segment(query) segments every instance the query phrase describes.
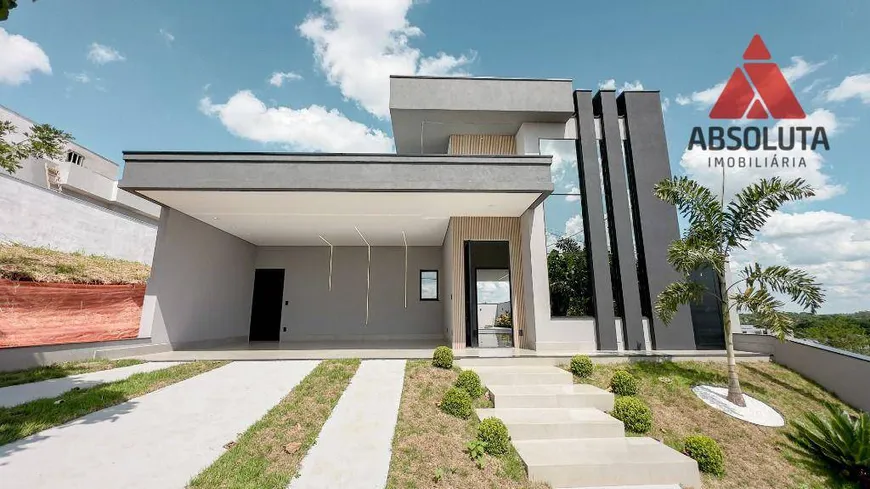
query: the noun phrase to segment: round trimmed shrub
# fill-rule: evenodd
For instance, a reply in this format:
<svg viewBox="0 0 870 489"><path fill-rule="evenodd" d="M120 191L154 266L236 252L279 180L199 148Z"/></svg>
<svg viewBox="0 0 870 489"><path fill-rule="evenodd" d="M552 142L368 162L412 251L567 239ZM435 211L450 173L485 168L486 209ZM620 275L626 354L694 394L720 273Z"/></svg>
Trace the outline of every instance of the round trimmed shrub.
<svg viewBox="0 0 870 489"><path fill-rule="evenodd" d="M613 393L620 396L632 396L638 394L638 383L634 376L627 371L623 370L616 370L613 375L610 382L610 387Z"/></svg>
<svg viewBox="0 0 870 489"><path fill-rule="evenodd" d="M453 387L448 390L443 397L439 405L441 410L446 413L459 418L467 419L471 416L473 409L471 396L464 389Z"/></svg>
<svg viewBox="0 0 870 489"><path fill-rule="evenodd" d="M573 374L579 377L584 378L589 377L593 373L594 367L590 357L583 355L577 355L571 358L570 369Z"/></svg>
<svg viewBox="0 0 870 489"><path fill-rule="evenodd" d="M684 441L683 453L696 461L700 471L720 477L724 475L724 454L716 441L708 436L700 435L688 436Z"/></svg>
<svg viewBox="0 0 870 489"><path fill-rule="evenodd" d="M432 365L439 368L447 369L451 369L453 365L453 353L451 349L445 346L438 346L434 351L433 356Z"/></svg>
<svg viewBox="0 0 870 489"><path fill-rule="evenodd" d="M477 435L477 439L487 444L485 450L488 454L497 456L507 454L509 450L510 440L507 427L500 419L493 417L488 417L481 421L478 427Z"/></svg>
<svg viewBox="0 0 870 489"><path fill-rule="evenodd" d="M652 413L649 407L639 399L631 396L624 396L615 399L613 409L610 413L611 416L623 422L625 429L631 432L638 433L646 433L651 429L652 423Z"/></svg>
<svg viewBox="0 0 870 489"><path fill-rule="evenodd" d="M481 380L476 372L469 370L464 370L459 373L454 386L465 390L470 395L472 399L476 399L482 395L484 390L481 384Z"/></svg>

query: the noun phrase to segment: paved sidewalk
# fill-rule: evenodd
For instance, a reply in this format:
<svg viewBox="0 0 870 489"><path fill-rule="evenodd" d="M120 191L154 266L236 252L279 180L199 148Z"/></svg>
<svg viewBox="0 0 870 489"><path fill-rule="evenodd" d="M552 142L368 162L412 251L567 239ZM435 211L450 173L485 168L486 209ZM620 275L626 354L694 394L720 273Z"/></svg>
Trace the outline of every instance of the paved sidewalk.
<svg viewBox="0 0 870 489"><path fill-rule="evenodd" d="M405 360L373 360L362 362L356 374L321 431L316 442L302 462L299 477L290 482L290 489L322 489L326 488L357 489L381 489L385 486L391 458L391 447L403 385L405 365Z"/></svg>
<svg viewBox="0 0 870 489"><path fill-rule="evenodd" d="M274 361L270 362L237 362L202 374L124 403L89 415L62 426L46 430L20 441L0 447L0 486L12 488L45 489L67 488L110 489L182 488L196 475L224 453L223 445L235 439L292 390L319 362L315 361Z"/></svg>
<svg viewBox="0 0 870 489"><path fill-rule="evenodd" d="M152 362L94 372L30 383L11 386L0 388L0 407L10 407L42 398L52 398L60 395L74 388L85 389L99 384L122 380L134 374L159 370L183 363L184 362Z"/></svg>

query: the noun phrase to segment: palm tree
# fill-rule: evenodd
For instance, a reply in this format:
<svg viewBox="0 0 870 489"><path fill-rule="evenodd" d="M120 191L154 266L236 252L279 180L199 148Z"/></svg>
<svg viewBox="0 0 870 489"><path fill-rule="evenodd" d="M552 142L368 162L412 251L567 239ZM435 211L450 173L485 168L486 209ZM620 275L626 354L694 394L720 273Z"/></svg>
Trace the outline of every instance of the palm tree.
<svg viewBox="0 0 870 489"><path fill-rule="evenodd" d="M686 177L674 177L655 185L654 192L658 198L675 206L690 224L681 239L676 240L669 246L667 260L683 276L683 280L670 284L658 297L655 309L657 315L666 325L671 322L679 306L700 301L704 293L712 296L721 303L728 368L728 400L739 406L746 406L739 382L734 354L732 328L729 312L734 308L754 314L759 320L760 325L775 333L782 340L791 332L792 322L780 309L784 304L772 294L781 294L813 313L820 307L824 299L820 285L805 271L784 266L763 267L756 263L748 265L739 272L738 279L728 287L725 280L725 271L731 251L736 248L744 249L766 222L772 213L788 202L800 200L814 195L814 190L801 179L785 182L778 178L764 179L744 188L726 205L707 188ZM709 268L716 273L719 284L718 294L689 278L693 271Z"/></svg>

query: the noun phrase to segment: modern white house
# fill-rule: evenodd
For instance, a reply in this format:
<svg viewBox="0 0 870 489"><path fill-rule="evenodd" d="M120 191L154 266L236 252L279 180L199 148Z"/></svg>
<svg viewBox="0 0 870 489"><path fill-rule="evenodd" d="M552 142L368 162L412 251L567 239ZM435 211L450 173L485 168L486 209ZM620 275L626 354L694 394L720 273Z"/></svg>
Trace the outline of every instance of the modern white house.
<svg viewBox="0 0 870 489"><path fill-rule="evenodd" d="M0 220L0 239L73 252L78 251L150 263L156 238L156 227L160 214L160 206L119 188L118 183L120 168L116 163L74 142L67 144L60 159L30 158L21 162L21 167L13 174L0 169L0 202L5 210ZM16 143L22 141L34 122L0 105L0 120L12 121L16 129L15 133L7 135L9 142Z"/></svg>
<svg viewBox="0 0 870 489"><path fill-rule="evenodd" d="M694 324L686 306L669 326L662 324L650 312L658 292L678 277L665 261L667 245L678 236L677 210L653 197L652 185L671 176L659 93L574 90L571 80L420 77L393 76L390 80L390 106L396 154L211 153L207 152L131 151L124 154L126 165L120 187L162 207L151 278L148 284L139 335L178 350L208 343L262 341L300 343L417 341L446 344L456 349L508 346L544 351L687 350L714 346L695 340L719 325L707 320ZM508 314L497 329L488 316Z"/></svg>

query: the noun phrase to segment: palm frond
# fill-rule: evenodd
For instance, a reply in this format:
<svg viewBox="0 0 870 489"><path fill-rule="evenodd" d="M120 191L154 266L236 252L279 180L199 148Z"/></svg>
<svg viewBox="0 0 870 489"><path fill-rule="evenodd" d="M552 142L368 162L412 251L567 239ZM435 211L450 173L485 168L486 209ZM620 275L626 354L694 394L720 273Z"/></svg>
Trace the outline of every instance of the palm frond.
<svg viewBox="0 0 870 489"><path fill-rule="evenodd" d="M777 176L769 179L763 179L742 189L728 205L724 213L724 219L725 233L728 245L745 248L745 243L753 238L754 234L766 223L771 214L782 206L785 202L795 201L815 195L813 189L802 179L797 179L785 182Z"/></svg>
<svg viewBox="0 0 870 489"><path fill-rule="evenodd" d="M721 276L724 274L725 258L719 250L706 243L689 239L677 239L671 243L668 248L667 261L678 271L685 275L689 275L693 271L709 266Z"/></svg>
<svg viewBox="0 0 870 489"><path fill-rule="evenodd" d="M784 304L772 296L766 288L746 286L745 290L730 295L730 299L739 311L745 311L755 315L759 323L759 325L774 332L780 339L784 339L787 334L791 333L793 322L787 315L779 310Z"/></svg>
<svg viewBox="0 0 870 489"><path fill-rule="evenodd" d="M702 285L694 282L684 281L669 284L659 295L655 307L656 314L664 324L670 324L680 305L700 302L704 292L708 290Z"/></svg>
<svg viewBox="0 0 870 489"><path fill-rule="evenodd" d="M654 194L662 200L676 206L680 213L688 219L690 227L687 235L691 235L695 238L712 243L717 243L721 241L724 215L721 203L709 189L687 177L683 176L663 180L654 186Z"/></svg>
<svg viewBox="0 0 870 489"><path fill-rule="evenodd" d="M814 277L802 270L777 265L762 268L758 263L744 267L741 272L741 276L749 287L759 287L768 288L776 292L789 295L792 301L813 313L819 308L824 300L824 296L820 284L816 282Z"/></svg>

